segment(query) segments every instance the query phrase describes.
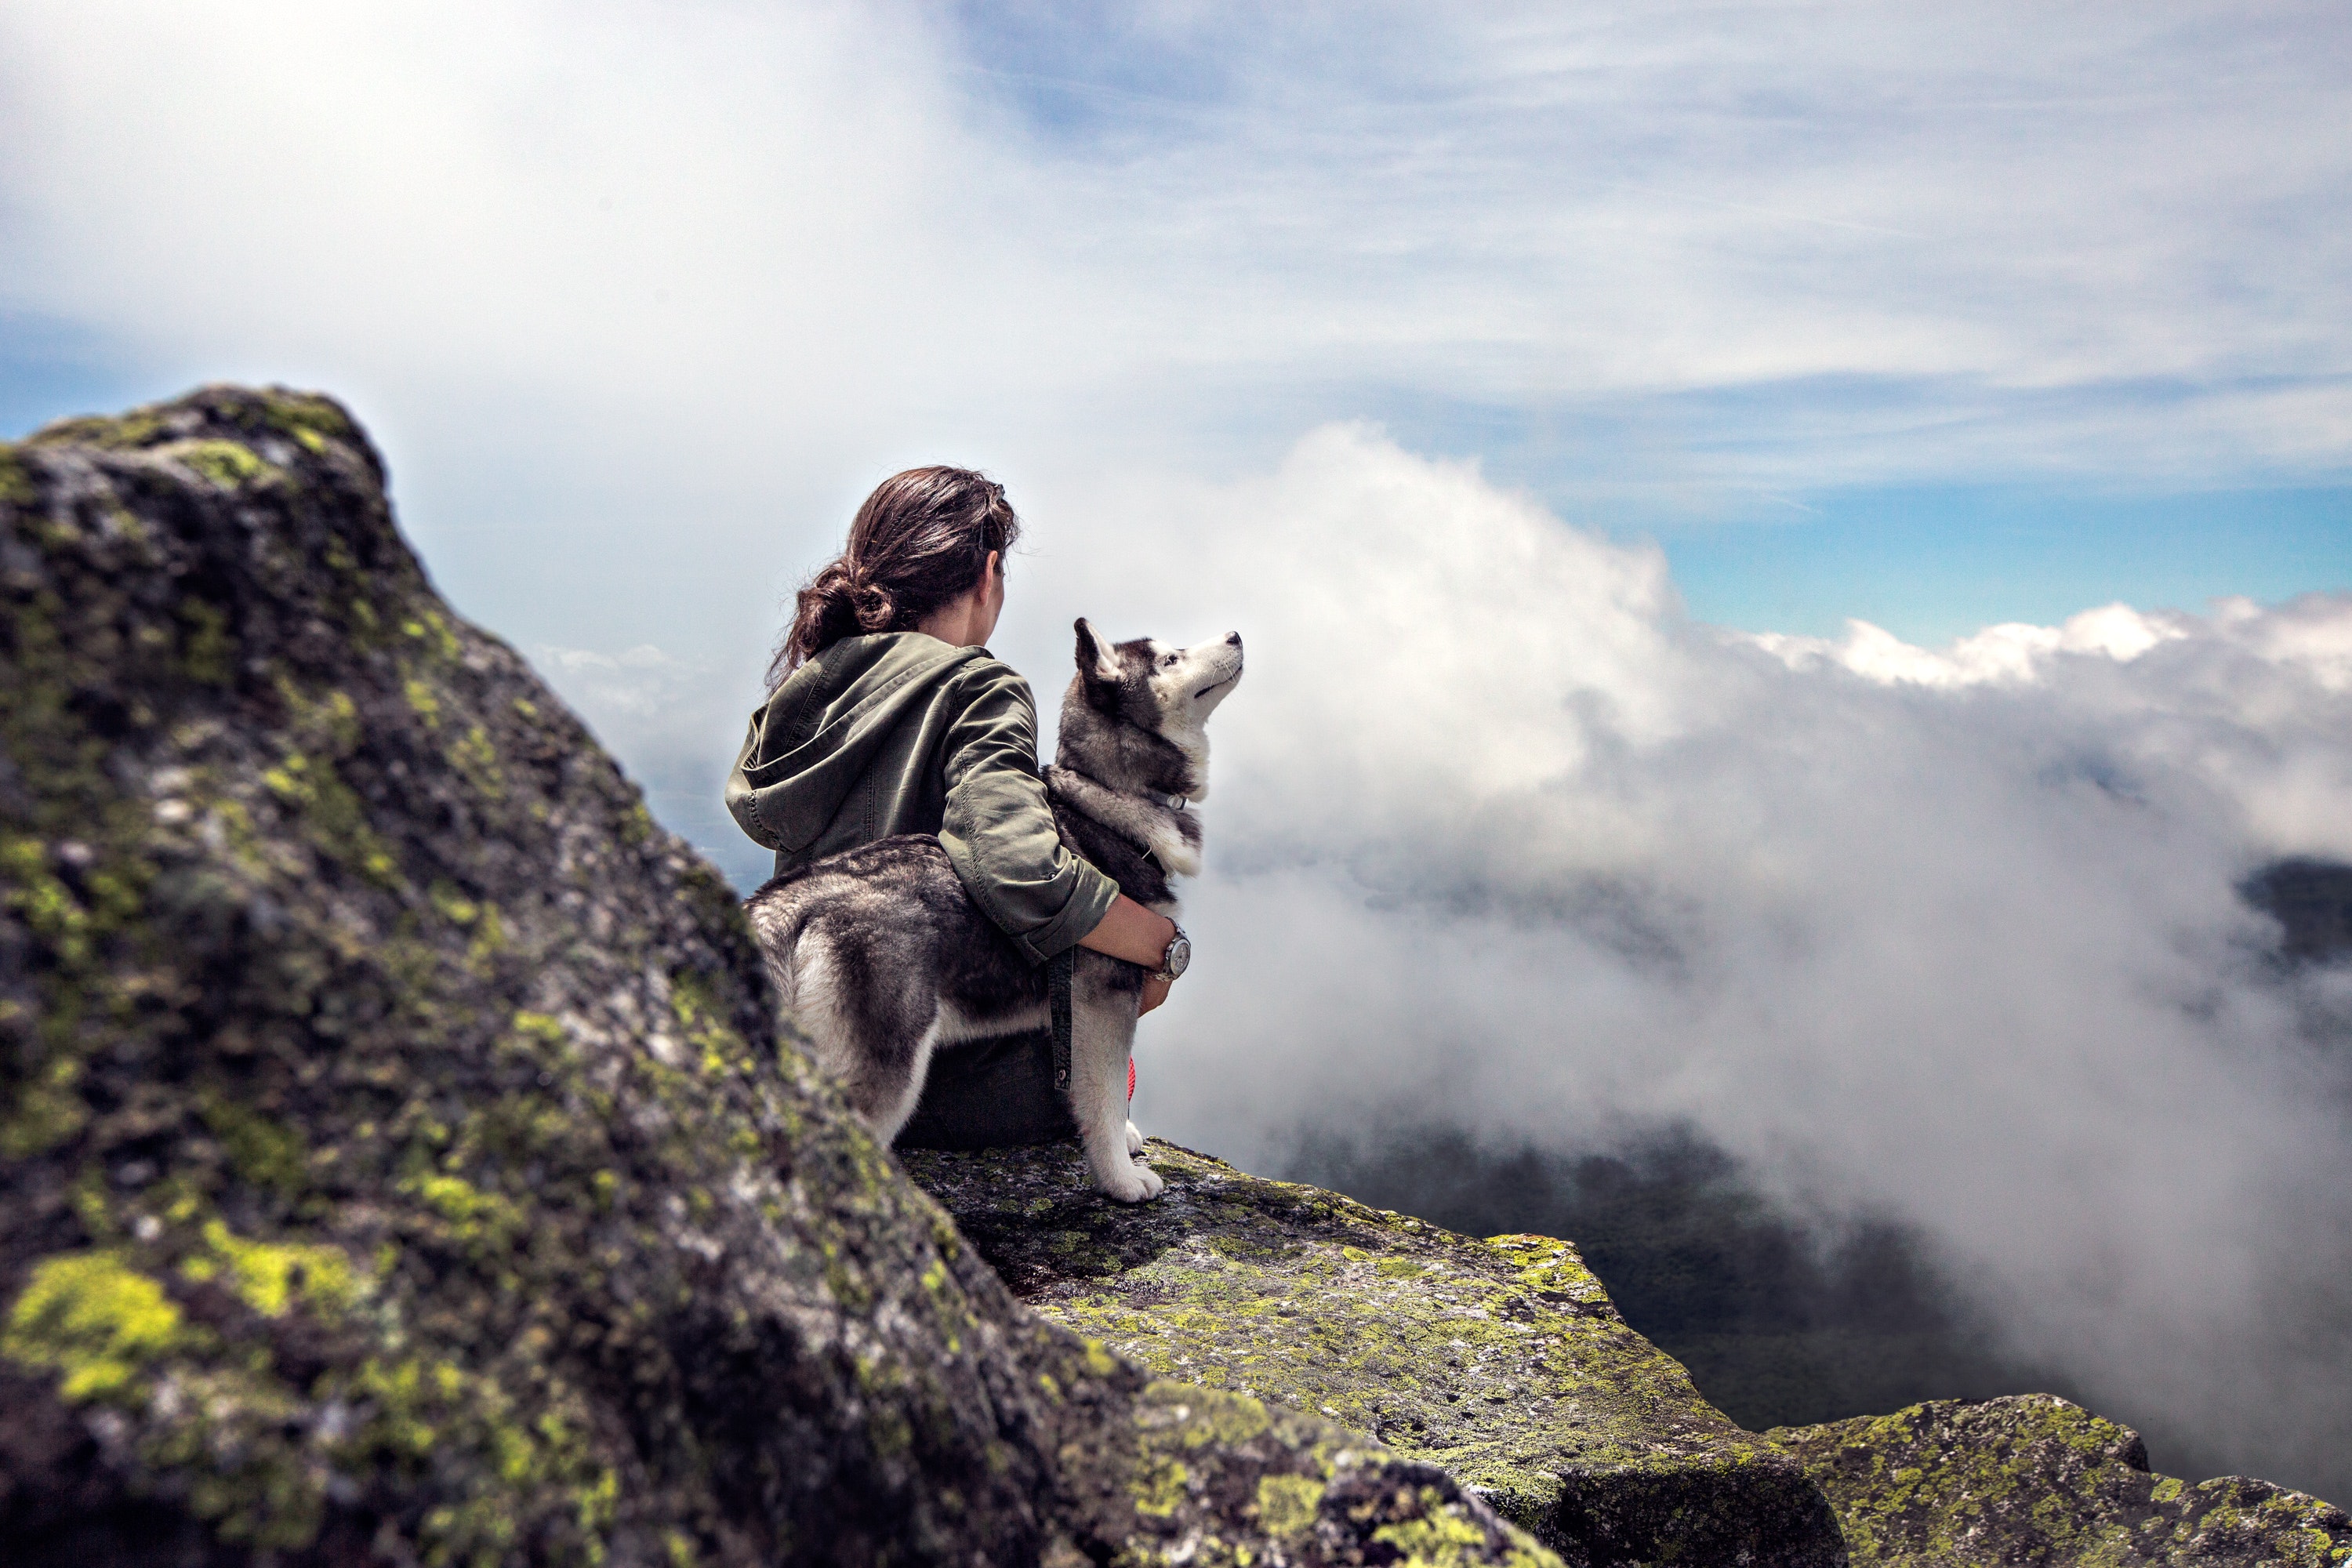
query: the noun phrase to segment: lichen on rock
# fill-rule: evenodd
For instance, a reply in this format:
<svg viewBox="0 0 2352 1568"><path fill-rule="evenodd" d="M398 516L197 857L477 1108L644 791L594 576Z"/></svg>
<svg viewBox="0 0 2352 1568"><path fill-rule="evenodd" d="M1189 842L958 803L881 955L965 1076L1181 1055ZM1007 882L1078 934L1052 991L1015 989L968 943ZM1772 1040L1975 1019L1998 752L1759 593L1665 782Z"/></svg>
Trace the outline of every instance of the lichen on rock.
<svg viewBox="0 0 2352 1568"><path fill-rule="evenodd" d="M1571 1561L1713 1560L1827 1564L1843 1559L1836 1529L1820 1492L1784 1452L1737 1427L1698 1396L1682 1368L1628 1327L1569 1243L1532 1236L1474 1240L1327 1192L1252 1177L1217 1160L1154 1140L1146 1157L1170 1185L1157 1204L1132 1208L1098 1201L1067 1144L975 1154L909 1152L907 1164L1027 1304L1161 1376L1322 1415L1456 1477Z"/></svg>
<svg viewBox="0 0 2352 1568"><path fill-rule="evenodd" d="M2138 1435L2053 1395L2035 1394L1979 1401L1935 1401L1893 1414L1767 1434L1798 1456L1836 1508L1854 1563L1896 1568L1941 1568L1949 1564L2278 1564L2284 1568L2331 1568L2352 1561L2352 1522L2341 1510L2300 1492L2235 1476L2193 1483L2153 1474Z"/></svg>
<svg viewBox="0 0 2352 1568"><path fill-rule="evenodd" d="M119 418L71 420L0 451L0 1532L12 1563L1209 1563L1549 1562L1454 1482L1319 1417L1171 1393L1081 1336L1030 1315L810 1068L775 1007L731 891L646 814L638 793L515 653L450 613L393 526L379 457L343 410L314 395L215 388Z"/></svg>

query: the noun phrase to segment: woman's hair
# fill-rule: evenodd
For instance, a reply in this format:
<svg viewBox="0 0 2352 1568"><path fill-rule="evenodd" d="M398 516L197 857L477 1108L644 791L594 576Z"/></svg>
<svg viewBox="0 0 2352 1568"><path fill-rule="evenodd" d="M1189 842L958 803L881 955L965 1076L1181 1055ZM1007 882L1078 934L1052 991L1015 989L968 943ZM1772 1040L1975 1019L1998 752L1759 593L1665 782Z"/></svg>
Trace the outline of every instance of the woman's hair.
<svg viewBox="0 0 2352 1568"><path fill-rule="evenodd" d="M772 691L796 666L847 637L911 629L932 612L978 585L991 551L1009 554L1021 525L1000 484L971 469L935 466L905 470L883 481L858 509L843 554L821 569L798 593L793 618L771 663L767 683Z"/></svg>

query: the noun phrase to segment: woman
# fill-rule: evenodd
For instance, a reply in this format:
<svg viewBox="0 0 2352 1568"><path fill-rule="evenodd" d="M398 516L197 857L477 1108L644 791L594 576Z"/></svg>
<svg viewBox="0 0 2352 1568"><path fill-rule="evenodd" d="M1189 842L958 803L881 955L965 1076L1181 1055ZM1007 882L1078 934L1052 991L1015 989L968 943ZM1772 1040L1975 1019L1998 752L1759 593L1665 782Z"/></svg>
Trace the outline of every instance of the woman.
<svg viewBox="0 0 2352 1568"><path fill-rule="evenodd" d="M1160 973L1178 931L1173 922L1119 893L1115 882L1062 846L1037 769L1035 707L1027 683L985 649L1005 599L1004 561L1021 526L1000 485L971 470L930 466L887 479L857 510L844 552L798 593L793 618L769 669L770 698L754 715L725 793L730 813L751 837L775 851L777 874L892 834L936 834L972 900L1031 963L1043 963L1076 943ZM1038 1141L1074 1132L1064 1100L1051 1089L1050 1043L1041 1035L941 1052L900 1143L965 1148ZM1171 981L1147 978L1139 1006L1147 1013L1165 999Z"/></svg>

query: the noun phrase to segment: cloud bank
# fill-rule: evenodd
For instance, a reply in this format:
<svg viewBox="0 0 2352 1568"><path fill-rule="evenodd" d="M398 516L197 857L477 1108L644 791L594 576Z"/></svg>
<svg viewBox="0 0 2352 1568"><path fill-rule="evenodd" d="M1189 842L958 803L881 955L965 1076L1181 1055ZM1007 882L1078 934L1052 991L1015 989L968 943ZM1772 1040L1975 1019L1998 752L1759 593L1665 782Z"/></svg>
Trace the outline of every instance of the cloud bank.
<svg viewBox="0 0 2352 1568"><path fill-rule="evenodd" d="M1857 624L1840 642L1737 634L1685 621L1658 555L1576 530L1465 467L1413 457L1362 426L1312 434L1270 476L1241 485L1111 499L1157 545L1090 561L1085 582L1055 584L1106 627L1189 639L1237 625L1250 640L1251 676L1218 715L1208 874L1189 902L1202 962L1140 1047L1146 1126L1250 1160L1273 1160L1301 1126L1349 1128L1402 1113L1573 1150L1633 1126L1686 1121L1751 1164L1800 1209L1915 1222L2032 1358L2072 1370L2103 1409L2200 1439L2257 1473L2344 1489L2352 1298L2352 969L2284 973L2265 957L2276 933L2235 891L2252 868L2281 854L2352 858L2352 595L2150 615L2110 605L2056 627L2001 626L1935 652Z"/></svg>

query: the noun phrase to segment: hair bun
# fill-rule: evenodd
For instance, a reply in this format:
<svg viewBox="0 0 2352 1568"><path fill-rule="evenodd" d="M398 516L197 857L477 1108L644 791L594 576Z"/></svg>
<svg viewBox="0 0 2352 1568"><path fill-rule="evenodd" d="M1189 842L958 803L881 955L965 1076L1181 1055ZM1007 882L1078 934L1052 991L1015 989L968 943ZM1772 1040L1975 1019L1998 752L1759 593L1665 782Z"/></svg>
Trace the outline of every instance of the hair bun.
<svg viewBox="0 0 2352 1568"><path fill-rule="evenodd" d="M889 629L896 616L897 605L894 595L886 588L872 583L856 583L850 587L850 602L859 627L869 634Z"/></svg>

